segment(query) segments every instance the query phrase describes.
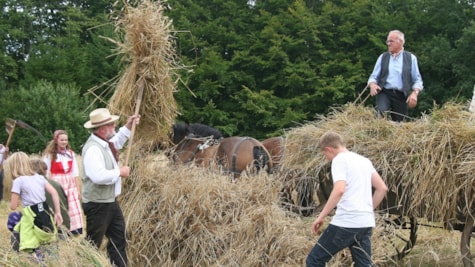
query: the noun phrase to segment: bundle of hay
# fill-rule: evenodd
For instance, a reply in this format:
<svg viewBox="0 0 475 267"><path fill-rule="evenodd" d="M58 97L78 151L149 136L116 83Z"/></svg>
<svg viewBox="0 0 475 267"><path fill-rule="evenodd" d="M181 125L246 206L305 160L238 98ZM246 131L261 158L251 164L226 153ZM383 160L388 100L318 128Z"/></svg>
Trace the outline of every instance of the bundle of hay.
<svg viewBox="0 0 475 267"><path fill-rule="evenodd" d="M177 105L173 95L176 90L177 82L179 78L178 70L185 68L179 64L176 54L172 34L172 23L170 19L163 15L164 9L160 2L147 1L142 1L135 7L130 6L129 2L125 2L122 11L115 20L116 27L119 34L123 34L123 40L111 40L118 45L118 53L124 54L123 59L128 65L117 84L115 91L109 102L109 108L114 112L120 114L125 118L135 113L137 107L139 91L143 85L143 94L140 107L138 112L141 116L141 122L137 128L136 134L140 142L136 143L135 149L142 147L149 148L159 145L165 146L169 143L168 136L171 126L174 122L177 115Z"/></svg>
<svg viewBox="0 0 475 267"><path fill-rule="evenodd" d="M128 227L130 259L136 264L151 266L301 266L314 241L306 237L310 232L310 228L304 225L300 219L282 210L278 201L279 185L272 181L265 173L256 177L242 177L235 183L227 176L221 176L218 172L191 166L169 166L156 155L150 155L139 162L134 177L129 180L130 184L121 201Z"/></svg>
<svg viewBox="0 0 475 267"><path fill-rule="evenodd" d="M318 141L322 134L330 130L340 133L345 139L348 148L369 158L396 196L395 208L404 215L422 217L432 221L440 222L463 223L466 216L473 216L475 178L473 174L475 170L475 123L473 114L467 111L465 106L450 103L440 108L436 107L431 114L409 122L395 123L386 119L376 118L373 108L352 105L334 110L331 114L297 128L289 130L286 134L285 149L286 153L282 161L282 170L291 171L305 177L312 177L316 188L323 183L331 182L328 163L318 148Z"/></svg>

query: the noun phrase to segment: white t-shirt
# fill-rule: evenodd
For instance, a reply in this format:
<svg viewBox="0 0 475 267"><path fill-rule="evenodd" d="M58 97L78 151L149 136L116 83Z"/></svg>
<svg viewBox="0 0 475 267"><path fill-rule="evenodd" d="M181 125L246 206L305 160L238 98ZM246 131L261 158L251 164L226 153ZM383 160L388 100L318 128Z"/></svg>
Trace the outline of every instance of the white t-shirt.
<svg viewBox="0 0 475 267"><path fill-rule="evenodd" d="M0 149L0 165L3 164L4 159L3 157L6 150L5 146L3 144Z"/></svg>
<svg viewBox="0 0 475 267"><path fill-rule="evenodd" d="M22 202L23 206L29 206L44 202L46 201L46 194L45 196L46 191L45 187L47 182L43 176L38 174L34 174L33 176L19 176L13 180L11 192L19 194Z"/></svg>
<svg viewBox="0 0 475 267"><path fill-rule="evenodd" d="M371 176L376 171L370 160L354 152L349 151L340 153L332 160L331 169L333 184L337 181L345 181L346 185L344 194L338 203L335 215L332 219L331 224L342 227L349 228L354 228L375 227L375 218L372 200L372 187Z"/></svg>

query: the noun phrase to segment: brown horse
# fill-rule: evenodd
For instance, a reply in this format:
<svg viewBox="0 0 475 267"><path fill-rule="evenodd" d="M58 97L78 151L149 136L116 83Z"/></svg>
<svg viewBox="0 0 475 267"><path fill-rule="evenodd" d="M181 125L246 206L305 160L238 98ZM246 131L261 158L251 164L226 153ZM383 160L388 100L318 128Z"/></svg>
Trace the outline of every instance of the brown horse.
<svg viewBox="0 0 475 267"><path fill-rule="evenodd" d="M216 156L216 152L219 146L219 142L212 138L196 138L186 137L180 141L174 150L172 154L172 158L175 163L188 164L193 163L199 166L206 167L210 167L215 161Z"/></svg>
<svg viewBox="0 0 475 267"><path fill-rule="evenodd" d="M233 174L234 178L238 178L242 172L247 170L256 171L267 168L269 171L272 167L272 161L269 153L261 143L255 139L250 137L230 137L218 140L211 138L200 138L186 137L178 143L171 155L174 163L188 164L193 163L198 166L207 167L217 167L222 168L225 172Z"/></svg>
<svg viewBox="0 0 475 267"><path fill-rule="evenodd" d="M285 143L284 137L280 136L276 136L278 137L273 137L266 139L262 141L262 145L267 149L271 156L272 161L274 168L278 168L282 159L284 153Z"/></svg>
<svg viewBox="0 0 475 267"><path fill-rule="evenodd" d="M265 147L257 140L251 137L229 137L222 140L219 146L216 154L218 165L222 167L227 172L234 174L235 178L239 177L243 171L249 170L256 172L262 169L267 169L267 171L271 171L273 164L271 158L271 156Z"/></svg>

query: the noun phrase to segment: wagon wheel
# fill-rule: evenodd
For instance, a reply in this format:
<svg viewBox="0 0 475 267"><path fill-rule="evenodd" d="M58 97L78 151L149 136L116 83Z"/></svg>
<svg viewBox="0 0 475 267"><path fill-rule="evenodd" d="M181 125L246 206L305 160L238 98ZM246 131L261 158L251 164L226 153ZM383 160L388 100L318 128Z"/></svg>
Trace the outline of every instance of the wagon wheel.
<svg viewBox="0 0 475 267"><path fill-rule="evenodd" d="M381 255L381 258L385 261L398 261L407 255L412 249L416 243L418 226L416 217L401 216L397 215L385 214L384 216L378 219L379 228L375 229L375 236L378 240L378 246L381 251L385 252L385 255Z"/></svg>
<svg viewBox="0 0 475 267"><path fill-rule="evenodd" d="M471 253L470 245L471 243L471 239L475 237L474 230L474 219L472 216L468 216L464 227L462 233L461 238L461 242L460 246L461 252L463 259L462 259L464 267L473 267L474 265L475 255Z"/></svg>

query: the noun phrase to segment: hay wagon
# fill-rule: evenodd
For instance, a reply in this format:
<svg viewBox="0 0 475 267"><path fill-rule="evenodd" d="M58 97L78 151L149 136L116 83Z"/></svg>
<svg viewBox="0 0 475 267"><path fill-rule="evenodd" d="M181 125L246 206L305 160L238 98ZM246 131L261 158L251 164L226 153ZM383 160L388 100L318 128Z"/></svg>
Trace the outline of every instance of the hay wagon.
<svg viewBox="0 0 475 267"><path fill-rule="evenodd" d="M407 209L401 207L401 200L396 191L389 191L387 196L383 201L378 209L377 224L382 227L382 232L376 232L379 238L384 240L384 246L389 247L385 249L393 252L386 257L383 257L382 261L396 261L400 260L410 253L416 244L417 236L418 226L439 227L431 224L420 223L417 215L410 214ZM305 216L317 213L322 209L329 197L332 187L332 182L327 170L324 175L317 177L310 177L300 176L292 181L293 185L290 187L298 192L294 197L284 193L283 202L285 206L293 211ZM470 246L473 239L475 241L475 229L474 225L475 209L475 203L472 201L470 214L466 215L459 212L457 222L434 222L441 223L446 230L457 230L461 232L460 247L460 252L462 256L462 262L465 267L473 267L475 260L475 248Z"/></svg>
<svg viewBox="0 0 475 267"><path fill-rule="evenodd" d="M387 258L394 261L400 260L410 252L416 243L418 227L422 225L418 220L439 225L446 230L457 230L461 232L460 249L464 266L474 266L475 253L471 245L474 236L475 198L475 121L472 114L459 105L451 104L432 112L431 116L426 116L418 120L397 124L384 119L375 118L372 109L353 105L335 111L328 116L286 132L280 170L285 178L283 195L290 208L304 215L316 212L322 207L328 198L332 185L330 174L330 165L319 151L317 145L320 135L329 130L337 131L345 137L346 144L349 149L370 158L389 187L388 195L379 208L379 225L383 225L382 239L386 239L385 246L391 247L395 251Z"/></svg>
<svg viewBox="0 0 475 267"><path fill-rule="evenodd" d="M410 209L404 208L410 205L404 202L405 200L401 198L401 192L405 190L400 188L399 192L393 191L389 191L387 196L383 201L378 210L377 225L381 226L380 232L375 232L379 238L385 240L383 243L386 251L394 251L389 255L382 259L384 262L391 261L395 262L400 260L410 253L416 244L417 237L417 233L419 226L438 227L433 224L421 223L419 221L420 217L416 214L412 214ZM293 211L305 216L317 213L322 209L329 197L332 187L332 181L329 175L329 170L325 170L317 177L312 177L300 176L294 172L293 177L300 177L292 181L294 190L298 192L294 197L284 193L284 205L292 209ZM457 220L452 220L441 222L429 220L429 223L440 223L445 230L457 230L461 232L460 247L464 267L473 267L475 260L474 248L471 248L471 243L475 236L474 218L475 216L475 199L471 199L471 210L470 214L465 215L460 211L457 216ZM465 203L460 203L459 207L465 206Z"/></svg>

